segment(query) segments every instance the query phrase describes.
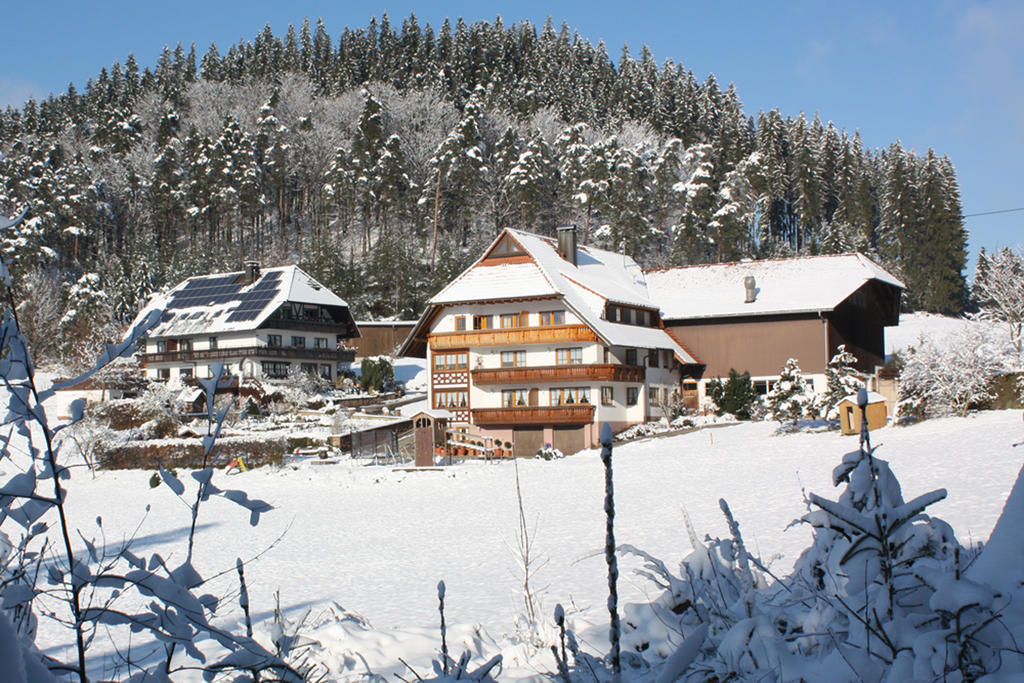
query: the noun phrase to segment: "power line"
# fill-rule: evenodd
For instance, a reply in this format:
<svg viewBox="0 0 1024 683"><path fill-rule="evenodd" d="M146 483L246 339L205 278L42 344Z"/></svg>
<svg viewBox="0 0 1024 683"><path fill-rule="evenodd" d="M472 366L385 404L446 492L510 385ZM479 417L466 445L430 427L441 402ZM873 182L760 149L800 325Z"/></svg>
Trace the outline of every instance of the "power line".
<svg viewBox="0 0 1024 683"><path fill-rule="evenodd" d="M970 217L983 216L990 215L1007 213L1024 211L1024 207L1019 207L1021 208L1016 208L983 212L969 214L965 214L963 218Z"/></svg>

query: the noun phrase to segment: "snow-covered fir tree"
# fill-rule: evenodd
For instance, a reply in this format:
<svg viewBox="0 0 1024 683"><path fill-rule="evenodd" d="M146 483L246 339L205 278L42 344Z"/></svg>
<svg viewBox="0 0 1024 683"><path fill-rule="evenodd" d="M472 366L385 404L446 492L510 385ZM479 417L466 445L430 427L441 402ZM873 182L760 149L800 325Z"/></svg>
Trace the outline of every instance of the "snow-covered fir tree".
<svg viewBox="0 0 1024 683"><path fill-rule="evenodd" d="M803 378L801 370L796 359L789 358L786 362L780 372L778 379L774 381L770 390L765 397L765 403L774 419L780 422L791 422L795 424L797 420L806 415L813 401L813 391Z"/></svg>

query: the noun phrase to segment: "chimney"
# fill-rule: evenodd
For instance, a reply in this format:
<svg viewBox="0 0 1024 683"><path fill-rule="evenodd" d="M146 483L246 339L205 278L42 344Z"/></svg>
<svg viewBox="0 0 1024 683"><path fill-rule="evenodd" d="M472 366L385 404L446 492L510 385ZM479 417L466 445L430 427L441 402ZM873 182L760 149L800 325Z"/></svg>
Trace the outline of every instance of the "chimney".
<svg viewBox="0 0 1024 683"><path fill-rule="evenodd" d="M245 261L245 280L246 284L252 284L260 277L260 261Z"/></svg>
<svg viewBox="0 0 1024 683"><path fill-rule="evenodd" d="M577 267L577 237L575 225L557 227L558 245L558 249L560 256Z"/></svg>
<svg viewBox="0 0 1024 683"><path fill-rule="evenodd" d="M748 275L744 277L745 297L745 303L753 303L756 298L756 286L755 277L752 275Z"/></svg>

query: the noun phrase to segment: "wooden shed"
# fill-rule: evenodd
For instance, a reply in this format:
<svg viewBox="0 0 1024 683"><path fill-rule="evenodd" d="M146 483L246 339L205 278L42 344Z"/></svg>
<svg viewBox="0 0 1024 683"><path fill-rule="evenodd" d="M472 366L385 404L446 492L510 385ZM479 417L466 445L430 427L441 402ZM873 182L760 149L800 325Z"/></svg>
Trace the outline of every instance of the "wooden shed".
<svg viewBox="0 0 1024 683"><path fill-rule="evenodd" d="M839 414L841 429L844 435L859 434L861 429L861 410L857 402L856 393L845 397L836 404ZM888 417L885 397L876 392L867 392L867 399L866 412L869 431L886 426Z"/></svg>
<svg viewBox="0 0 1024 683"><path fill-rule="evenodd" d="M449 421L453 419L453 415L449 411L441 409L427 409L416 413L412 418L414 427L415 439L415 463L417 467L434 465L434 456L437 448L444 448Z"/></svg>

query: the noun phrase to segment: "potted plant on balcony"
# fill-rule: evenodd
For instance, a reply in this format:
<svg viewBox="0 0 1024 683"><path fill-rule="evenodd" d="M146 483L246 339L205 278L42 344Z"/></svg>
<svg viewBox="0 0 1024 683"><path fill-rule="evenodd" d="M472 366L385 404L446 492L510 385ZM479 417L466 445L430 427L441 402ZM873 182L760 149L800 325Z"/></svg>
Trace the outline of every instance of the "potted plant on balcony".
<svg viewBox="0 0 1024 683"><path fill-rule="evenodd" d="M500 458L504 457L504 452L502 448L502 442L496 440L492 448L492 453L495 458Z"/></svg>
<svg viewBox="0 0 1024 683"><path fill-rule="evenodd" d="M504 444L505 453L507 453L508 457L512 457L513 454L512 449L512 443L507 441Z"/></svg>

